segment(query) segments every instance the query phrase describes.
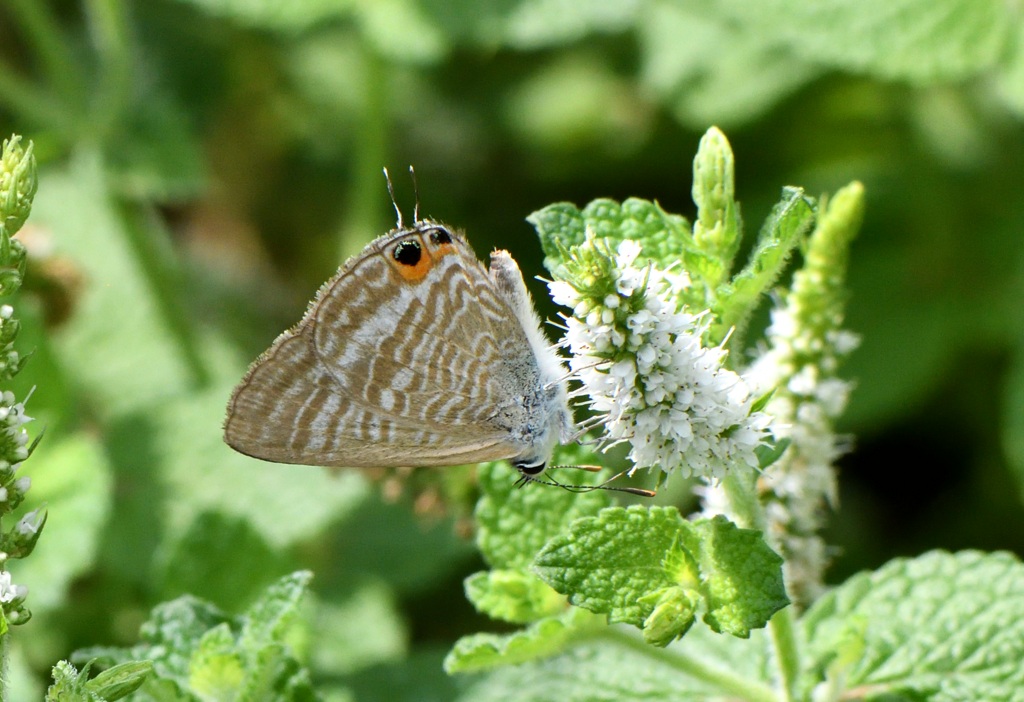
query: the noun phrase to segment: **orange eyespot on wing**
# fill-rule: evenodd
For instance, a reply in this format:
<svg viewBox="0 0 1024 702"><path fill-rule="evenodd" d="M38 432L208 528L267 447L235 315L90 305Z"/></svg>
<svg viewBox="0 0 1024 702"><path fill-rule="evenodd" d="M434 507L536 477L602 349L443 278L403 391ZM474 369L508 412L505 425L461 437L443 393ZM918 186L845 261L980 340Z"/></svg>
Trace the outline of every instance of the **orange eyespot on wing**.
<svg viewBox="0 0 1024 702"><path fill-rule="evenodd" d="M410 282L417 282L423 279L429 272L433 266L434 260L429 251L418 238L410 238L402 241L392 247L387 258L390 265L406 280Z"/></svg>
<svg viewBox="0 0 1024 702"><path fill-rule="evenodd" d="M456 245L448 231L439 227L426 232L421 236L409 237L393 245L386 256L389 263L404 280L414 283L418 282L426 276L441 257L457 253Z"/></svg>

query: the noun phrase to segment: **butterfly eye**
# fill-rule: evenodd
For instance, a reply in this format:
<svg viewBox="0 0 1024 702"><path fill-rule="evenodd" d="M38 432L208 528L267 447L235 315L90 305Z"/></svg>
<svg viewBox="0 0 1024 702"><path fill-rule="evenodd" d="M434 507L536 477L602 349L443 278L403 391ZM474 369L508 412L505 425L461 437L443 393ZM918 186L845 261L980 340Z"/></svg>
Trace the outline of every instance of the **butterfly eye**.
<svg viewBox="0 0 1024 702"><path fill-rule="evenodd" d="M404 241L397 245L393 251L393 257L397 262L407 266L414 266L420 261L422 254L421 248L419 242L413 241Z"/></svg>
<svg viewBox="0 0 1024 702"><path fill-rule="evenodd" d="M531 465L515 462L513 464L517 470L523 475L530 476L534 476L538 475L544 471L546 467L546 463L535 464L537 465Z"/></svg>
<svg viewBox="0 0 1024 702"><path fill-rule="evenodd" d="M451 234L443 229L435 229L430 232L430 239L433 244L437 245L448 244L452 242Z"/></svg>

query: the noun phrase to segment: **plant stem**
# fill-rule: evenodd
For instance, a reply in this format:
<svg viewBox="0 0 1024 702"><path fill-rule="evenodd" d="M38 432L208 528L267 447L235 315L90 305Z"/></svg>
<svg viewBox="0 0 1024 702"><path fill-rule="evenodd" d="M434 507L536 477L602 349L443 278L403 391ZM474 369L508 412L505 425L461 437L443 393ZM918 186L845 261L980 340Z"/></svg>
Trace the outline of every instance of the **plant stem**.
<svg viewBox="0 0 1024 702"><path fill-rule="evenodd" d="M773 616L768 625L774 647L780 675L782 682L782 689L787 701L796 700L796 682L800 668L800 656L795 633L792 607L788 607L779 611Z"/></svg>
<svg viewBox="0 0 1024 702"><path fill-rule="evenodd" d="M362 61L364 102L358 128L354 158L352 186L346 196L347 204L345 217L339 229L339 256L342 261L357 253L364 246L367 232L379 231L381 220L380 213L385 190L381 166L387 162L388 140L388 130L391 120L388 97L391 76L388 68L372 48L363 43L362 50ZM395 175L405 176L400 172Z"/></svg>
<svg viewBox="0 0 1024 702"><path fill-rule="evenodd" d="M80 64L69 49L72 40L62 31L49 3L32 0L10 0L9 6L20 22L25 35L32 45L49 82L67 105L80 105L86 83Z"/></svg>
<svg viewBox="0 0 1024 702"><path fill-rule="evenodd" d="M782 693L787 701L795 699L795 687L800 668L800 652L794 629L793 612L791 606L777 612L770 621L768 626L782 684ZM722 482L730 505L730 510L737 516L741 526L763 530L765 526L764 511L756 493L756 478L747 481L741 476L729 476Z"/></svg>
<svg viewBox="0 0 1024 702"><path fill-rule="evenodd" d="M53 96L42 90L36 85L19 76L6 62L0 62L0 104L5 106L25 121L34 121L67 137L71 134L72 125L65 111Z"/></svg>
<svg viewBox="0 0 1024 702"><path fill-rule="evenodd" d="M6 702L8 698L7 690L8 676L8 667L9 642L10 634L9 631L7 633L0 635L0 702Z"/></svg>
<svg viewBox="0 0 1024 702"><path fill-rule="evenodd" d="M722 668L710 665L678 651L655 647L616 627L608 627L601 635L612 640L621 645L626 646L646 656L653 658L689 676L713 685L733 697L750 702L779 702L779 695L774 689L764 684L751 681Z"/></svg>

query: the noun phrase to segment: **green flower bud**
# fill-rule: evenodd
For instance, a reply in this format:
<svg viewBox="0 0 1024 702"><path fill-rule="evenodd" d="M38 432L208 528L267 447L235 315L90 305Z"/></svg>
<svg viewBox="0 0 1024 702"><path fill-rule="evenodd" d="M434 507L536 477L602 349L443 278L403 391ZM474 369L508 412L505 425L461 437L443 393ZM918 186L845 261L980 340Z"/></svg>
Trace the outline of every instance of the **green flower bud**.
<svg viewBox="0 0 1024 702"><path fill-rule="evenodd" d="M6 230L6 235L11 236L21 228L28 216L37 187L36 163L33 153L33 146L30 142L27 148L22 148L20 136L15 135L4 141L0 153L0 229Z"/></svg>

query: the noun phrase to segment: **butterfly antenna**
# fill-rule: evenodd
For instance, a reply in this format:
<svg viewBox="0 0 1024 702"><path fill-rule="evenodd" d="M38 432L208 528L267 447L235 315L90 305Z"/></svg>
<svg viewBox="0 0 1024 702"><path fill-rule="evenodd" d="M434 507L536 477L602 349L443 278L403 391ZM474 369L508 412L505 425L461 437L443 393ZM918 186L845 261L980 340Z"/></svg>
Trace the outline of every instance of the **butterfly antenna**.
<svg viewBox="0 0 1024 702"><path fill-rule="evenodd" d="M395 197L394 187L387 168L384 166L383 171L387 184L387 188L397 216L397 222L396 227L400 229L404 228L404 219ZM417 199L417 213L418 211L418 197Z"/></svg>
<svg viewBox="0 0 1024 702"><path fill-rule="evenodd" d="M657 492L640 488L613 486L608 484L625 474L628 470L623 470L602 483L598 485L569 485L553 480L545 480L532 476L522 474L516 484L519 488L529 482L537 483L562 488L569 492L579 494L599 490L621 492L643 497L655 497Z"/></svg>
<svg viewBox="0 0 1024 702"><path fill-rule="evenodd" d="M414 206L414 223L420 221L419 213L420 211L420 200L418 188L418 183L414 168L410 163L409 171L414 190L415 205Z"/></svg>

